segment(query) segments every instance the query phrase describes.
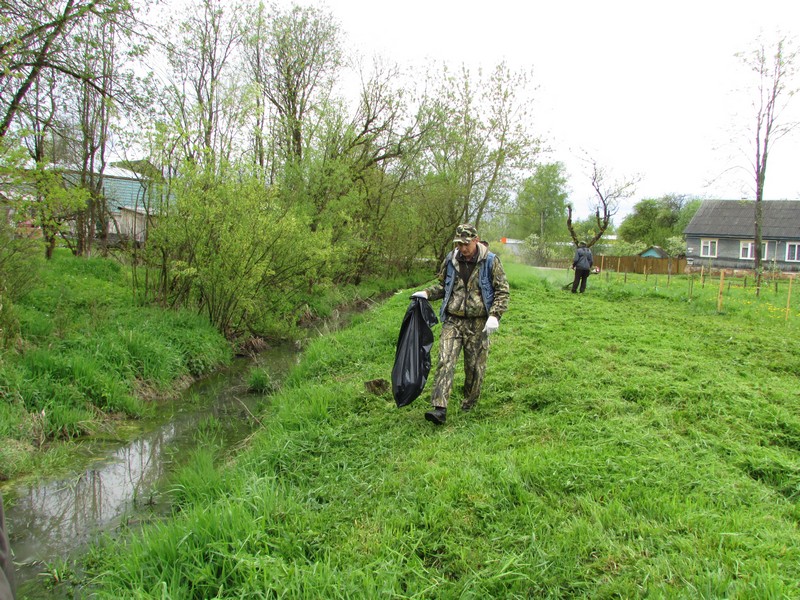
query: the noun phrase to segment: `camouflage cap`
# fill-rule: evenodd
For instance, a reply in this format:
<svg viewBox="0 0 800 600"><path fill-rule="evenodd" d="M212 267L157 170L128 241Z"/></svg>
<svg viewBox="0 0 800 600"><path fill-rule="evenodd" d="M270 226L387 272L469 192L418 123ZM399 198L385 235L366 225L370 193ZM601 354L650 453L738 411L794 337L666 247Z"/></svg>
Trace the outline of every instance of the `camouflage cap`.
<svg viewBox="0 0 800 600"><path fill-rule="evenodd" d="M467 244L479 236L477 230L473 225L467 224L462 224L457 227L455 237L453 241L455 243Z"/></svg>

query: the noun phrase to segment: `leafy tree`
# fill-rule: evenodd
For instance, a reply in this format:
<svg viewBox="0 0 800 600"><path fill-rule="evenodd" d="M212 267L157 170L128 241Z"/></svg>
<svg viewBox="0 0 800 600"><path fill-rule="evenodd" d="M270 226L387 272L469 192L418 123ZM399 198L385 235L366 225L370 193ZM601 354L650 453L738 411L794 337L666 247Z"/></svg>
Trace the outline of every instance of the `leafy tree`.
<svg viewBox="0 0 800 600"><path fill-rule="evenodd" d="M623 241L630 242L642 241L647 245L654 245L664 248L667 244L667 239L676 235L680 235L683 229L680 225L682 211L687 202L686 196L676 195L668 195L658 199L645 199L638 202L634 207L632 212L623 220L618 229L618 235Z"/></svg>
<svg viewBox="0 0 800 600"><path fill-rule="evenodd" d="M677 221L673 229L676 236L683 236L683 233L687 226L703 202L699 199L687 200L680 210Z"/></svg>
<svg viewBox="0 0 800 600"><path fill-rule="evenodd" d="M101 74L82 69L71 51L71 40L82 24L88 21L115 22L127 24L132 15L132 8L128 0L64 0L57 2L46 0L33 0L29 2L18 2L10 0L0 0L0 64L0 137L5 137L22 106L23 100L40 76L46 72L58 73L91 86L96 86ZM103 86L97 86L99 92Z"/></svg>
<svg viewBox="0 0 800 600"><path fill-rule="evenodd" d="M525 73L513 73L506 64L501 64L484 80L480 72L477 81L465 67L456 76L445 70L436 85L434 95L427 107L429 121L433 126L419 168L418 180L423 183L422 209L429 234L430 246L438 258L442 258L452 245L452 233L460 222L471 222L480 228L482 221L505 206L518 184L521 173L530 170L540 146L539 140L529 132L529 99L526 95L527 79Z"/></svg>
<svg viewBox="0 0 800 600"><path fill-rule="evenodd" d="M167 84L160 94L161 108L166 118L162 128L162 138L172 149L170 156L173 166L180 165L184 160L211 165L232 160L232 152L242 124L245 104L234 74L239 70L235 57L241 34L238 8L219 0L195 0L183 19L169 22L164 35L170 41L167 45L167 58L170 67Z"/></svg>
<svg viewBox="0 0 800 600"><path fill-rule="evenodd" d="M672 236L666 240L666 242L663 248L670 257L676 257L685 254L686 250L686 244L684 236Z"/></svg>
<svg viewBox="0 0 800 600"><path fill-rule="evenodd" d="M637 240L630 242L622 240L618 240L613 246L613 251L614 255L623 256L632 256L637 255L647 249L648 244L641 240Z"/></svg>
<svg viewBox="0 0 800 600"><path fill-rule="evenodd" d="M263 2L251 14L249 21L254 27L245 34L245 50L249 68L257 89L257 106L260 113L256 122L255 145L258 163L264 163L264 128L267 109L264 98L276 114L274 131L278 134L277 143L286 159L300 160L308 142L306 136L310 127L307 119L316 106L325 105L342 62L339 28L330 13L315 7L301 7L294 4L286 10L273 3L270 8L271 17L267 18Z"/></svg>
<svg viewBox="0 0 800 600"><path fill-rule="evenodd" d="M535 252L537 264L544 264L549 256L548 248L554 241L564 239L567 233L563 225L567 210L566 202L568 195L566 188L567 180L563 163L537 165L533 175L525 180L515 200L515 204L510 220L509 235L516 238L535 239ZM533 231L535 238L530 236Z"/></svg>
<svg viewBox="0 0 800 600"><path fill-rule="evenodd" d="M325 261L330 241L309 233L306 221L292 207L281 203L275 188L267 188L256 172L233 165L222 165L216 169L187 164L174 190L174 200L156 227L151 231L145 258L150 268L160 274L147 291L168 306L185 306L207 316L210 322L231 339L245 333L261 333L268 324L293 313L297 306L297 297L314 278L314 273Z"/></svg>

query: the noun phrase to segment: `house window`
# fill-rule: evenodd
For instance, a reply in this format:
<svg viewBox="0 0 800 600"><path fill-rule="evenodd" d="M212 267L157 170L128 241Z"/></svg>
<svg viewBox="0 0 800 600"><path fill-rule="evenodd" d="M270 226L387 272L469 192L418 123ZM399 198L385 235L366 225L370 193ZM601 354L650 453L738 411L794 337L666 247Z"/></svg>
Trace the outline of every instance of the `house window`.
<svg viewBox="0 0 800 600"><path fill-rule="evenodd" d="M787 242L786 260L790 262L800 262L800 242Z"/></svg>
<svg viewBox="0 0 800 600"><path fill-rule="evenodd" d="M755 242L742 240L740 243L740 259L755 260L755 255L754 249L755 247ZM761 256L764 261L768 258L768 242L763 242Z"/></svg>
<svg viewBox="0 0 800 600"><path fill-rule="evenodd" d="M700 256L703 257L715 258L717 255L717 239L701 239L701 247Z"/></svg>

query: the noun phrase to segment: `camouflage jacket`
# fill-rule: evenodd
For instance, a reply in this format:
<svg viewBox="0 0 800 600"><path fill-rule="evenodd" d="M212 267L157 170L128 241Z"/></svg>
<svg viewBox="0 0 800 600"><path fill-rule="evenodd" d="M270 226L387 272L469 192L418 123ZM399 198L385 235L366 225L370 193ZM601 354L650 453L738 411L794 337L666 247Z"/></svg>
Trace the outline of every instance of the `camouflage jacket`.
<svg viewBox="0 0 800 600"><path fill-rule="evenodd" d="M491 282L494 292L494 297L488 315L480 289L480 279L481 263L487 260L489 250L483 245L479 243L478 248L479 253L477 263L466 285L460 275L454 278L454 286L447 305L442 312L456 316L473 318L478 317L494 316L499 319L507 309L509 296L509 285L499 257L495 256L493 260L491 272ZM445 298L445 285L449 257L458 272L457 250L445 258L440 268L437 276L438 282L425 290L430 301Z"/></svg>

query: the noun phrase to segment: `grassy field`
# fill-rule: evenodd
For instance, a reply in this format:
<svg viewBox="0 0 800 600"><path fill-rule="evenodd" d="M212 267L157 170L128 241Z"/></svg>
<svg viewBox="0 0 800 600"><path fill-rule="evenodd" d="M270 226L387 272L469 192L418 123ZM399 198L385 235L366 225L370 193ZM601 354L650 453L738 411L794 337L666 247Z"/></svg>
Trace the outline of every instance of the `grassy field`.
<svg viewBox="0 0 800 600"><path fill-rule="evenodd" d="M782 312L786 299L733 290L719 313L716 288L695 286L689 302L687 279L677 278L659 288L652 279L592 276L585 296L562 290L570 274L506 264L511 286L511 306L493 340L487 377L479 406L469 413L459 413L458 378L447 424L438 428L423 419L431 387L409 407L397 409L390 394L375 396L365 391L364 381L390 376L397 336L410 292L405 291L358 318L350 329L314 342L261 418L265 425L238 454L221 457L201 449L174 483L175 516L99 546L88 559L90 583L98 598L799 598L800 594L800 406L798 395L800 315Z"/></svg>

